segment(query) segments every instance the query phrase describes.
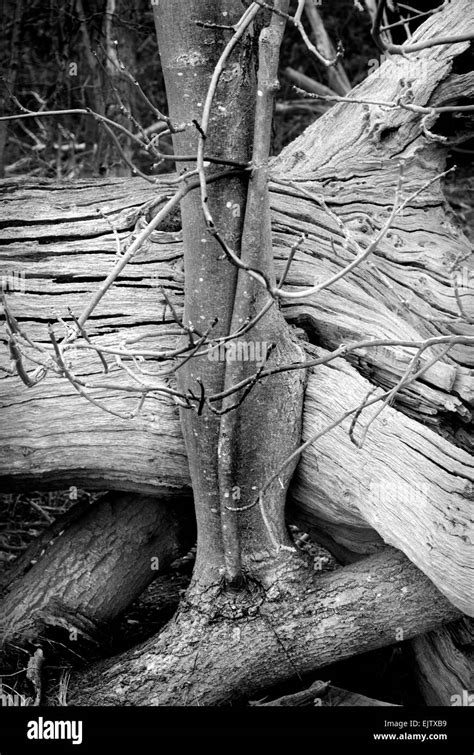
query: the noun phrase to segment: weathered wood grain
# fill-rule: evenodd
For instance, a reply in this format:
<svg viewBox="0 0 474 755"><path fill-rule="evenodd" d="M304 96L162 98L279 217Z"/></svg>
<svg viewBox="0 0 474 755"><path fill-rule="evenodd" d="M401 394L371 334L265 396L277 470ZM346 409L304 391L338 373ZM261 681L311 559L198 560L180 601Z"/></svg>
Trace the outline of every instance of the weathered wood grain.
<svg viewBox="0 0 474 755"><path fill-rule="evenodd" d="M474 459L426 426L387 406L373 424L361 449L351 442L349 435L350 418L306 449L293 480L291 494L298 507L298 516L327 533L340 545L360 553L370 553L378 549L383 541L399 548L462 610L469 615L474 614L474 568L473 523ZM343 360L338 359L330 365L315 368L308 382L305 399L303 441L307 439L358 404L371 385ZM357 438L373 414L376 405L363 413L355 431Z"/></svg>
<svg viewBox="0 0 474 755"><path fill-rule="evenodd" d="M374 425L361 452L352 446L341 428L305 454L292 490L299 506L341 543L362 553L379 548L382 539L404 550L453 602L465 612L473 614L472 502L473 498L472 423L474 348L460 343L417 382L401 391L394 405ZM402 158L405 162L403 198L422 187L444 169L449 151L423 131L419 113L343 102L335 106L273 160L270 184L276 270L282 273L291 245L306 232L284 286L292 292L337 272L355 258L333 216L299 189L323 195L327 204L364 248L391 213ZM31 389L1 372L0 483L4 489L75 484L150 492L190 485L184 447L175 404L167 398L149 399L137 420L123 420L104 413L76 395L71 385L53 375ZM78 314L114 264L116 249L111 223L125 244L144 221L139 208L174 191L170 177L153 187L141 179L86 181L57 185L46 181L8 180L0 182L2 196L0 276L25 283L25 290L8 293L10 307L30 336L46 344L48 322L67 315L68 305ZM469 241L447 202L439 179L412 201L368 261L316 297L283 303L285 317L306 330L313 343L324 350L367 338L420 339L446 334L474 334L474 325L459 317L452 277L473 281L474 259ZM163 286L181 313L183 300L183 278L179 218L157 230L101 302L88 323L88 332L102 345L118 344L122 339L146 334L146 344L174 345L174 338L159 335L174 327L159 286ZM370 387L393 387L405 370L414 351L399 347L383 347L350 355L348 363L339 362L310 375L305 412L305 434L313 433L324 417L333 422L341 410L362 400ZM429 49L409 58L390 60L351 93L351 98L393 100L406 94L406 81L412 80L411 102L417 105L442 104L474 91L474 76L450 74L453 59L467 49L468 42ZM466 0L449 5L441 23L448 29L474 16L474 7ZM98 358L79 351L72 358L78 374L101 379ZM114 411L129 411L136 400L106 389L101 397ZM461 292L466 313L473 313L472 290L466 285ZM113 381L127 379L118 373L110 360ZM1 349L0 366L9 367L6 351ZM435 118L428 122L433 132L439 125Z"/></svg>
<svg viewBox="0 0 474 755"><path fill-rule="evenodd" d="M450 623L443 627L415 638L411 643L414 661L417 668L418 683L425 702L428 706L437 706L468 705L467 696L472 694L474 687L474 625L472 620L465 618L459 621Z"/></svg>

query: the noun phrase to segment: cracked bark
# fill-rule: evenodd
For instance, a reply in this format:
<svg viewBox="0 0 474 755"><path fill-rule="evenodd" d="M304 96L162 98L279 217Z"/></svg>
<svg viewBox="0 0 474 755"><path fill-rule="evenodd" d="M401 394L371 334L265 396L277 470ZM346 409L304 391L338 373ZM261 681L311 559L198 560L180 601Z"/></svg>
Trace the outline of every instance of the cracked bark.
<svg viewBox="0 0 474 755"><path fill-rule="evenodd" d="M159 636L128 653L111 660L76 678L70 690L70 704L141 705L178 705L223 704L257 694L277 683L321 668L333 661L394 642L398 628L402 628L407 638L457 617L458 613L401 553L389 549L349 567L315 578L305 568L303 577L283 569L278 580L263 595L257 590L250 600L229 605L218 591L212 591L198 604L183 604L178 615Z"/></svg>
<svg viewBox="0 0 474 755"><path fill-rule="evenodd" d="M190 548L194 541L194 528L191 499L143 496L124 493L109 493L79 513L69 525L54 529L41 553L29 553L23 561L23 569L15 571L0 604L0 646L3 664L11 661L20 648L31 648L41 642L48 660L62 653L70 660L76 660L86 648L95 652L104 640L103 629L138 597L152 580L177 557Z"/></svg>

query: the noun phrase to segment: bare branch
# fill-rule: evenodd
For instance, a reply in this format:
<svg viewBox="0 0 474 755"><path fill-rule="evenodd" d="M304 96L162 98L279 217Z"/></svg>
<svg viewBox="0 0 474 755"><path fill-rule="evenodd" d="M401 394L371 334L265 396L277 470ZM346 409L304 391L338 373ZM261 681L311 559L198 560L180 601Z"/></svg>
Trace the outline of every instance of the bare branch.
<svg viewBox="0 0 474 755"><path fill-rule="evenodd" d="M429 347L448 343L454 344L474 345L474 336L456 335L438 336L424 340L416 341L389 339L378 339L361 341L350 344L343 344L325 356L320 358L271 368L261 373L260 378L262 379L281 372L310 368L329 363L335 358L345 356L350 353L382 346L387 346L412 348ZM250 376L226 390L208 397L210 402L217 402L237 391L242 389L256 376Z"/></svg>
<svg viewBox="0 0 474 755"><path fill-rule="evenodd" d="M91 342L89 337L84 328L76 317L72 311L70 307L68 307L68 311L72 320L75 324L79 333L83 337L87 344L88 344L94 348ZM96 350L104 369L104 373L108 373L108 365L106 360L103 355L102 351L99 349L94 349Z"/></svg>
<svg viewBox="0 0 474 755"><path fill-rule="evenodd" d="M337 54L327 32L320 14L313 2L307 2L305 6L305 14L310 25L313 33L316 45L326 57L328 59L334 58ZM343 96L352 89L351 84L341 63L340 60L334 66L328 67L327 74L330 87Z"/></svg>
<svg viewBox="0 0 474 755"><path fill-rule="evenodd" d="M382 39L381 28L381 24L386 5L386 0L379 0L379 2L373 23L371 31L373 39L381 51L390 53L403 55L411 52L415 52L440 45L453 44L474 39L474 30L463 34L456 35L442 36L413 44L408 44L398 45L391 43L387 43Z"/></svg>
<svg viewBox="0 0 474 755"><path fill-rule="evenodd" d="M334 66L339 60L343 53L342 47L340 47L333 58L327 58L321 53L310 40L302 23L296 16L294 17L265 2L262 0L254 0L261 7L271 11L271 12L284 18L294 26L296 27L302 38L307 48L318 60L320 62L327 67Z"/></svg>
<svg viewBox="0 0 474 755"><path fill-rule="evenodd" d="M404 101L403 96L399 97L396 102L385 101L381 100L371 100L353 97L344 97L336 95L327 95L312 93L295 86L293 88L297 93L302 95L307 98L312 99L356 104L371 105L391 109L404 109L421 114L433 115L441 113L456 112L469 112L474 111L474 105L460 106L441 106L425 107L417 105Z"/></svg>
<svg viewBox="0 0 474 755"><path fill-rule="evenodd" d="M323 84L290 67L286 67L284 70L285 76L295 85L300 89L309 92L322 95L333 96L338 93Z"/></svg>
<svg viewBox="0 0 474 755"><path fill-rule="evenodd" d="M393 388L374 398L368 398L361 404L347 411L332 423L313 435L296 449L284 462L279 469L267 482L260 491L262 495L274 481L278 479L283 471L294 459L299 457L304 450L317 441L321 437L334 429L350 416L356 413L359 415L363 410L380 401L383 401L393 395ZM442 355L426 363L423 367L410 377L404 375L404 386L409 385L420 378ZM451 348L456 338L452 338L452 342L448 348ZM428 341L425 341L425 348L428 348ZM471 341L474 343L474 336ZM435 339L428 339L432 341Z"/></svg>
<svg viewBox="0 0 474 755"><path fill-rule="evenodd" d="M338 223L345 234L347 241L356 248L358 255L351 263L330 278L305 290L296 292L289 292L283 291L279 288L273 291L274 295L286 299L298 299L317 294L322 290L329 287L352 271L377 249L380 243L390 229L395 218L402 213L412 200L434 183L454 170L451 168L429 180L420 188L400 203L399 200L403 182L403 174L404 164L400 163L399 179L395 194L395 199L391 213L374 240L368 246L365 250L360 247L356 240L352 238L342 223ZM306 196L315 200L334 218L334 214L330 212L324 200L292 182L290 182L291 187Z"/></svg>

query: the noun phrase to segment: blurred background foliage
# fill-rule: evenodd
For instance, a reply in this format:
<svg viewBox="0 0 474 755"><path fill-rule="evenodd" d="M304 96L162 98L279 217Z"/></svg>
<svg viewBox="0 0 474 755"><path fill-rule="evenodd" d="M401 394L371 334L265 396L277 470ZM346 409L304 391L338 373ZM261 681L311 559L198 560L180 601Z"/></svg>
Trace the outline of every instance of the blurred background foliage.
<svg viewBox="0 0 474 755"><path fill-rule="evenodd" d="M19 113L22 107L42 111L88 108L117 121L137 135L142 128L149 137L164 129L140 89L157 109L166 113L166 98L155 33L152 0L2 0L3 19L0 28L0 113L5 114ZM100 176L132 175L134 165L148 176L174 170L173 160L155 161L145 150L118 131L114 131L120 147L111 138L100 123L88 115L65 113L61 116L0 123L0 176L27 175L60 179ZM345 94L368 75L381 57L370 35L371 20L376 0L307 0L334 48L341 45L344 50L335 81L334 69L327 69L307 49L297 29L288 23L282 49L280 79L274 123L272 153L276 154L332 105L328 102L306 99L292 87L299 76L307 77L319 93ZM438 0L415 0L409 6L389 0L389 23L411 16L415 10L425 11L439 6ZM309 14L304 13L302 19L311 42L320 44ZM400 43L406 39L406 28L398 25L392 32L393 41ZM166 136L159 141L163 153L172 155L171 138ZM298 0L291 0L290 13L296 10ZM424 19L410 22L411 32Z"/></svg>
<svg viewBox="0 0 474 755"><path fill-rule="evenodd" d="M139 123L150 135L158 119L134 85L125 75L112 75L109 60L117 50L119 59L158 109L166 113L166 100L150 0L114 0L3 0L3 20L0 33L0 63L3 74L0 83L0 105L4 114L18 113L21 106L33 110L88 108L122 122L135 133ZM64 114L60 117L16 121L9 124L3 149L0 141L0 157L4 176L24 174L61 179L105 175L128 175L131 171L101 126L88 115ZM296 28L288 25L281 58L281 84L275 116L273 154L278 152L328 107L314 101L306 101L294 91L286 72L287 67L329 86L327 71L307 50ZM355 85L368 74L368 61L379 56L370 36L370 15L362 4L353 0L324 0L315 5L335 46L341 42L345 50L342 65L349 81ZM147 174L168 172L175 167L171 160L157 165L139 145L128 144L125 136L118 135L121 146L134 164ZM172 153L171 140L167 136L160 142L164 152ZM114 89L118 91L131 119L120 108ZM309 36L314 41L311 26L304 20ZM293 0L292 11L297 7Z"/></svg>

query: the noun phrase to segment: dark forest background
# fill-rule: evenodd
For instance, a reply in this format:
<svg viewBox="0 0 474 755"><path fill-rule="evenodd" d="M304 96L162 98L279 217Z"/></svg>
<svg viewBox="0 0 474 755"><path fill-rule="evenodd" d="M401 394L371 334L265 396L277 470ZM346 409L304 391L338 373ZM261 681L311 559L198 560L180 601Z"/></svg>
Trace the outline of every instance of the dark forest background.
<svg viewBox="0 0 474 755"><path fill-rule="evenodd" d="M1 107L4 114L19 112L21 107L45 111L88 107L123 123L133 131L143 128L149 134L158 131L156 114L140 93L140 88L159 110L166 113L166 100L150 0L114 0L21 0L3 0L0 37ZM61 117L12 122L8 127L8 135L0 136L0 170L7 176L24 174L61 179L70 179L92 175L125 175L130 171L99 124L87 115L65 114ZM330 88L329 72L309 54L297 30L289 24L283 46L281 62L281 84L275 118L273 152L277 153L288 142L292 140L331 104L306 100L295 92L287 72L288 67ZM336 0L315 5L335 46L340 42L345 50L342 65L350 83L354 86L367 76L379 54L370 34L370 17L362 2ZM155 165L146 152L130 143L121 135L119 141L133 163L141 170L149 174L168 172L175 167L171 159ZM417 0L416 7L422 10L438 5L434 0ZM164 137L160 143L166 153L172 153L170 137ZM111 63L116 54L123 70L119 76ZM403 32L395 28L393 41L403 40Z"/></svg>

